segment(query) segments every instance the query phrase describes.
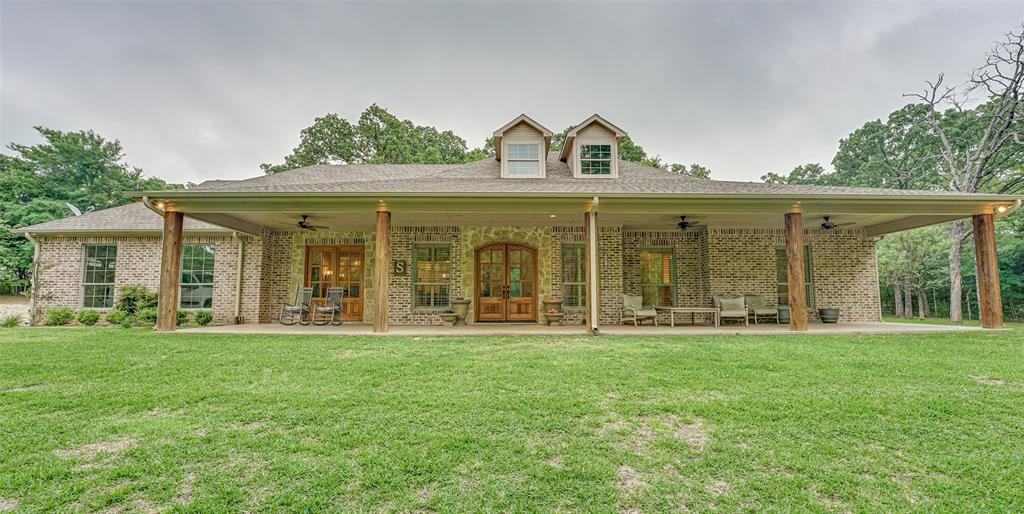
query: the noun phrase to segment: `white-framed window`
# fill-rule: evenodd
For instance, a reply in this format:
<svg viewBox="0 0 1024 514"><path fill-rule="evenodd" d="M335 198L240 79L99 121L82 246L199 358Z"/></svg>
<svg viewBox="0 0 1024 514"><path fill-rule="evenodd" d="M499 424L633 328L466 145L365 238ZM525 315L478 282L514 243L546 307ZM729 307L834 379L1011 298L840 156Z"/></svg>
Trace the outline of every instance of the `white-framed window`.
<svg viewBox="0 0 1024 514"><path fill-rule="evenodd" d="M182 247L181 274L180 283L179 306L183 309L210 309L212 305L212 298L214 275L214 246L207 244L189 244Z"/></svg>
<svg viewBox="0 0 1024 514"><path fill-rule="evenodd" d="M112 308L114 299L114 288L117 245L86 245L85 250L85 259L82 286L82 308Z"/></svg>
<svg viewBox="0 0 1024 514"><path fill-rule="evenodd" d="M450 245L444 244L426 244L414 246L413 284L413 292L414 308L445 308L449 306L450 278Z"/></svg>
<svg viewBox="0 0 1024 514"><path fill-rule="evenodd" d="M510 143L506 145L506 175L510 177L540 177L540 145L536 143Z"/></svg>
<svg viewBox="0 0 1024 514"><path fill-rule="evenodd" d="M580 146L580 175L612 175L612 148L610 144L584 144Z"/></svg>

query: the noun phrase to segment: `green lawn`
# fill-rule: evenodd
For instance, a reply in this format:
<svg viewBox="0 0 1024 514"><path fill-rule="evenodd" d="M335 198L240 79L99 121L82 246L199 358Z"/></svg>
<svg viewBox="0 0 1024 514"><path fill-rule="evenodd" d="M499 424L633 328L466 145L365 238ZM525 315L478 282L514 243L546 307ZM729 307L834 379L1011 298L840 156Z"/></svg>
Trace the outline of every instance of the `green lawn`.
<svg viewBox="0 0 1024 514"><path fill-rule="evenodd" d="M119 329L17 329L0 331L0 510L51 511L147 510L216 511L342 510L347 511L679 511L683 509L733 511L1024 511L1024 331L929 335L628 338L546 337L403 338L165 334Z"/></svg>

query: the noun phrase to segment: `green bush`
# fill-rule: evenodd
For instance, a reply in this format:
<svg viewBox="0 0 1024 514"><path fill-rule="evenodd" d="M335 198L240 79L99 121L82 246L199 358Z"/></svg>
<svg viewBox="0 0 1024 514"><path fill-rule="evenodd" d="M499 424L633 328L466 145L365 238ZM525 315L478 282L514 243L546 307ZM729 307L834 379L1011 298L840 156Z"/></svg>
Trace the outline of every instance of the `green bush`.
<svg viewBox="0 0 1024 514"><path fill-rule="evenodd" d="M190 315L188 311L180 309L176 311L176 326L180 326L188 323Z"/></svg>
<svg viewBox="0 0 1024 514"><path fill-rule="evenodd" d="M68 307L54 307L46 311L44 320L44 324L48 326L64 326L71 322L74 317L74 311Z"/></svg>
<svg viewBox="0 0 1024 514"><path fill-rule="evenodd" d="M113 325L117 325L121 324L124 318L131 316L126 312L119 309L112 309L105 314L105 319L109 324Z"/></svg>
<svg viewBox="0 0 1024 514"><path fill-rule="evenodd" d="M2 322L2 328L13 328L18 327L21 323L21 316L17 314L13 314L5 317Z"/></svg>
<svg viewBox="0 0 1024 514"><path fill-rule="evenodd" d="M212 312L203 310L195 312L195 320L197 324L201 326L205 326L209 324L213 319Z"/></svg>
<svg viewBox="0 0 1024 514"><path fill-rule="evenodd" d="M81 324L87 326L93 326L98 322L100 318L100 314L97 310L91 309L83 309L79 311L77 317L77 321Z"/></svg>
<svg viewBox="0 0 1024 514"><path fill-rule="evenodd" d="M126 314L120 319L119 325L123 328L132 328L135 323L135 318L130 315Z"/></svg>
<svg viewBox="0 0 1024 514"><path fill-rule="evenodd" d="M157 307L147 307L138 311L137 317L139 322L142 323L151 325L156 323L158 315Z"/></svg>
<svg viewBox="0 0 1024 514"><path fill-rule="evenodd" d="M118 296L116 305L118 310L122 310L129 314L139 314L143 309L157 308L158 295L143 285L135 284L129 284L121 287Z"/></svg>

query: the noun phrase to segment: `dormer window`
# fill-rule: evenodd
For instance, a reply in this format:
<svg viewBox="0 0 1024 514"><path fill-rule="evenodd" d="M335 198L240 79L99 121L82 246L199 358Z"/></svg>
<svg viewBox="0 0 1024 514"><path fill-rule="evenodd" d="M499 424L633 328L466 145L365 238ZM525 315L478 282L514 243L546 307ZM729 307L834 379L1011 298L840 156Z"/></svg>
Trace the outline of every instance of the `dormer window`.
<svg viewBox="0 0 1024 514"><path fill-rule="evenodd" d="M501 162L501 178L544 178L546 174L546 159L552 135L550 131L527 116L524 113L494 132L493 139L495 150L495 159Z"/></svg>
<svg viewBox="0 0 1024 514"><path fill-rule="evenodd" d="M600 116L595 114L570 130L566 134L559 159L567 163L575 178L618 178L618 147L626 133Z"/></svg>
<svg viewBox="0 0 1024 514"><path fill-rule="evenodd" d="M583 175L610 175L612 171L612 146L607 144L603 145L583 144L580 147L580 173Z"/></svg>
<svg viewBox="0 0 1024 514"><path fill-rule="evenodd" d="M539 177L541 173L540 156L540 143L527 144L519 143L508 143L506 147L505 159L507 160L507 176L512 177Z"/></svg>

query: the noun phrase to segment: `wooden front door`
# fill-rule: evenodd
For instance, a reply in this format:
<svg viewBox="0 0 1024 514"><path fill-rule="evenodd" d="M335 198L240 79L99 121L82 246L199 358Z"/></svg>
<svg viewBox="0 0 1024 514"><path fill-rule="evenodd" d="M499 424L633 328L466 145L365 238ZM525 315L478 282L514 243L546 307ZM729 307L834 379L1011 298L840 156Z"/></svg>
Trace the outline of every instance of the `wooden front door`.
<svg viewBox="0 0 1024 514"><path fill-rule="evenodd" d="M364 248L360 246L308 246L306 256L305 285L313 288L313 304L324 305L328 287L340 287L344 288L342 320L361 321L363 317L363 288Z"/></svg>
<svg viewBox="0 0 1024 514"><path fill-rule="evenodd" d="M537 305L536 252L532 249L521 245L511 244L494 244L479 249L476 253L476 320L481 321L537 321Z"/></svg>

